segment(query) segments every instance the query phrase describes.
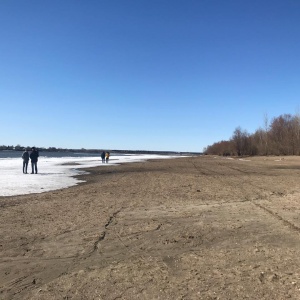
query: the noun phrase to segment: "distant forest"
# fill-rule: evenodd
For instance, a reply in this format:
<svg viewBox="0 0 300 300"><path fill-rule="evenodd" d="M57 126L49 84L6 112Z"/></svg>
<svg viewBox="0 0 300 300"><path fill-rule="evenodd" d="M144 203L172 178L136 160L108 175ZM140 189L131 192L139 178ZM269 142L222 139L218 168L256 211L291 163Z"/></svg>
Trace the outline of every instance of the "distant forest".
<svg viewBox="0 0 300 300"><path fill-rule="evenodd" d="M42 151L53 152L88 152L97 153L102 151L103 150L89 149L83 149L85 148L77 149L68 149L64 148L48 147L49 148L41 147L36 147L39 151L44 152ZM18 145L15 146L11 145L0 145L0 150L6 150L23 151L25 148L29 150L33 147L29 146L23 146L18 144Z"/></svg>
<svg viewBox="0 0 300 300"><path fill-rule="evenodd" d="M300 155L300 115L283 114L278 117L272 118L270 124L266 115L264 119L264 128L259 128L252 134L250 134L245 130L238 126L234 131L230 140L223 140L215 143L203 149L205 154L229 156L248 156L263 155L261 156L270 155Z"/></svg>

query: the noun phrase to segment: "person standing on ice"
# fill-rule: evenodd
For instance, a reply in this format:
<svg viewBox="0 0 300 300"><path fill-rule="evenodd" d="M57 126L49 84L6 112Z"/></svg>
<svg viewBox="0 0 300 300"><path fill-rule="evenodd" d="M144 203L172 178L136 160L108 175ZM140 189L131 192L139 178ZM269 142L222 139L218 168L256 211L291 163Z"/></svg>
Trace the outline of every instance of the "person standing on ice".
<svg viewBox="0 0 300 300"><path fill-rule="evenodd" d="M27 171L29 159L29 153L27 149L25 147L23 154L22 153L23 165L23 173L26 174L27 174Z"/></svg>
<svg viewBox="0 0 300 300"><path fill-rule="evenodd" d="M107 163L108 163L110 156L110 152L106 152L105 156L106 162Z"/></svg>
<svg viewBox="0 0 300 300"><path fill-rule="evenodd" d="M39 154L35 147L34 148L33 146L32 151L30 154L31 163L32 169L32 173L30 174L34 174L34 170L37 175L38 172L37 165Z"/></svg>
<svg viewBox="0 0 300 300"><path fill-rule="evenodd" d="M102 163L106 162L105 161L105 154L104 150L101 154Z"/></svg>

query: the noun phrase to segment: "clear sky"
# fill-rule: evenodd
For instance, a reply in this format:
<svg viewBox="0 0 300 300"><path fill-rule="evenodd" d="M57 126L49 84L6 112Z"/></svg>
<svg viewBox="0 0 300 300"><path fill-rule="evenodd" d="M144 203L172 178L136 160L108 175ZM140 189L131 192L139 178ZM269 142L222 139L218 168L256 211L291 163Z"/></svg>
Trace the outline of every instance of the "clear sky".
<svg viewBox="0 0 300 300"><path fill-rule="evenodd" d="M202 151L204 147L220 140L229 138L238 125L252 133L264 124L264 114L271 119L285 113L299 113L300 92L300 0L294 0L82 0L0 0L0 145L16 145L48 147L147 150Z"/></svg>

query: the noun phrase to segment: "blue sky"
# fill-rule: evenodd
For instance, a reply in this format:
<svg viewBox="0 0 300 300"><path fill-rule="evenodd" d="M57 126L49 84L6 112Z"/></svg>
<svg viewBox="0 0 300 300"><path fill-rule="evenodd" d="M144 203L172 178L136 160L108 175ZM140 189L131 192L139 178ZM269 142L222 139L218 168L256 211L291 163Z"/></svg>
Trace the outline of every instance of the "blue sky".
<svg viewBox="0 0 300 300"><path fill-rule="evenodd" d="M263 125L265 114L271 119L285 113L298 114L300 102L300 0L254 0L248 1L236 0L65 0L1 0L0 8L0 145L16 145L48 147L147 150L202 151L204 147L224 139L229 139L237 125L251 133Z"/></svg>

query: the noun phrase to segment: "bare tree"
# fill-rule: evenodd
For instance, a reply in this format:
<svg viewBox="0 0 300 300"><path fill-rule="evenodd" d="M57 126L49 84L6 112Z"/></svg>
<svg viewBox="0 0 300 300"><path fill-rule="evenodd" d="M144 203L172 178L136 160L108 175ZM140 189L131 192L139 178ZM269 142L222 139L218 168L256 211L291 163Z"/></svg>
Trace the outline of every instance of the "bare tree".
<svg viewBox="0 0 300 300"><path fill-rule="evenodd" d="M263 133L264 143L265 153L263 154L268 155L269 153L269 142L268 144L269 138L268 134L269 130L269 125L268 116L265 112L264 119L264 135Z"/></svg>
<svg viewBox="0 0 300 300"><path fill-rule="evenodd" d="M236 151L238 156L249 155L250 155L251 151L251 141L250 141L248 132L246 130L242 130L240 126L236 128L233 134L232 139L234 142L236 147Z"/></svg>

